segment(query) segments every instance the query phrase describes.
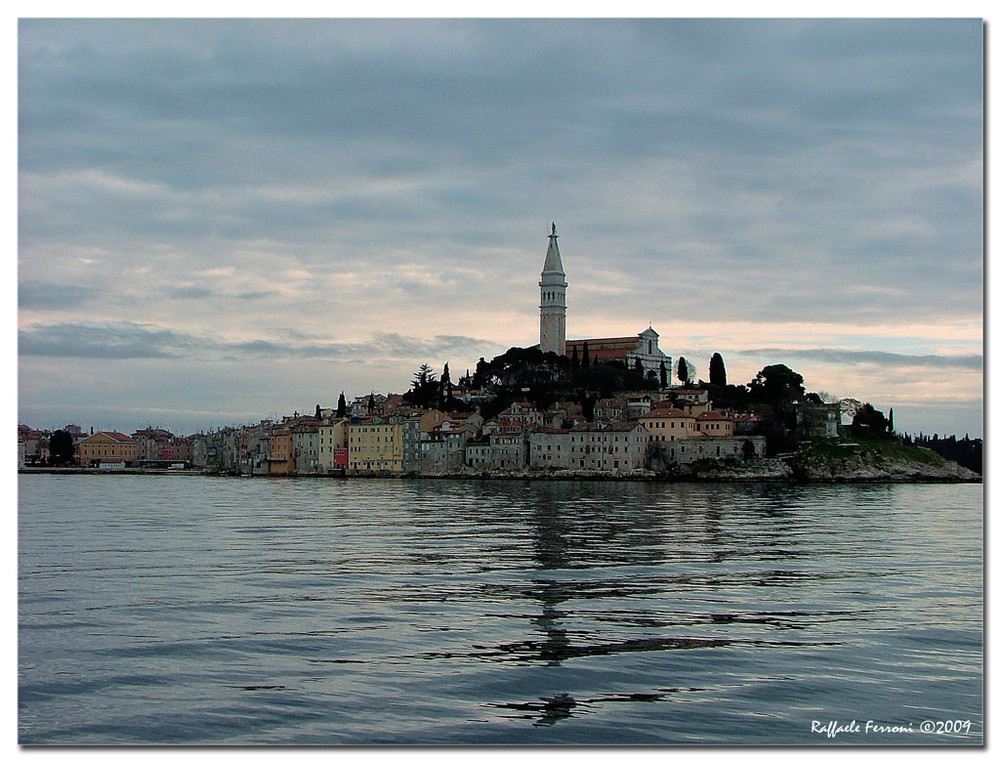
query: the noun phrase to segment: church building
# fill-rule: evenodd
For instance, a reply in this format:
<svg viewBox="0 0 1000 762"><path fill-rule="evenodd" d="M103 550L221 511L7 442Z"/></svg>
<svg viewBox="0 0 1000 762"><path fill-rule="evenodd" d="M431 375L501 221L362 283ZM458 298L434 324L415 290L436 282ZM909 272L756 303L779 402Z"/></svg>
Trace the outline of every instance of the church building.
<svg viewBox="0 0 1000 762"><path fill-rule="evenodd" d="M637 360L646 374L653 371L659 378L662 365L666 375L666 385L672 384L672 358L661 351L658 345L659 335L651 326L636 336L608 338L566 339L566 318L567 310L566 293L568 285L557 241L556 225L553 221L539 286L541 294L540 309L540 349L544 352L552 352L571 357L575 349L578 358L583 358L585 348L591 362L618 360L630 368L635 368Z"/></svg>

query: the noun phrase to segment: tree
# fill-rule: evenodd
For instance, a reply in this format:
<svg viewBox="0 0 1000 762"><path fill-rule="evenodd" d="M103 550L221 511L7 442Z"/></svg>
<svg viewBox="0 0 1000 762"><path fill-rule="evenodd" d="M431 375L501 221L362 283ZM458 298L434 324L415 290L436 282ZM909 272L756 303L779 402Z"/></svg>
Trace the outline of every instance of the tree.
<svg viewBox="0 0 1000 762"><path fill-rule="evenodd" d="M588 343L584 342L583 348L582 359L582 368L589 368L591 363L590 361L589 348Z"/></svg>
<svg viewBox="0 0 1000 762"><path fill-rule="evenodd" d="M435 381L435 372L428 364L423 363L414 375L414 386L419 387Z"/></svg>
<svg viewBox="0 0 1000 762"><path fill-rule="evenodd" d="M74 462L75 446L74 448L72 436L68 431L62 430L58 430L51 435L49 442L49 463L52 465L61 465Z"/></svg>
<svg viewBox="0 0 1000 762"><path fill-rule="evenodd" d="M709 367L709 383L713 385L722 386L726 386L727 382L727 376L724 361L720 353L716 352L711 356Z"/></svg>
<svg viewBox="0 0 1000 762"><path fill-rule="evenodd" d="M669 385L668 383L669 381L665 361L661 360L659 368L660 382L661 388L665 388Z"/></svg>
<svg viewBox="0 0 1000 762"><path fill-rule="evenodd" d="M636 357L635 364L634 368L635 372L641 376L644 376L645 374L644 368L640 358Z"/></svg>
<svg viewBox="0 0 1000 762"><path fill-rule="evenodd" d="M403 396L410 402L418 407L429 408L439 403L439 398L441 385L431 367L424 362L414 375L411 389Z"/></svg>
<svg viewBox="0 0 1000 762"><path fill-rule="evenodd" d="M580 361L578 356L578 352L577 345L574 344L573 349L571 361L571 366L573 373L577 372L580 368Z"/></svg>
<svg viewBox="0 0 1000 762"><path fill-rule="evenodd" d="M782 364L767 366L759 371L749 386L749 397L751 401L772 405L776 408L782 408L793 402L801 401L805 397L804 377Z"/></svg>
<svg viewBox="0 0 1000 762"><path fill-rule="evenodd" d="M345 392L341 392L339 397L337 409L336 413L336 417L339 419L345 418L347 414L346 409L346 399L344 393Z"/></svg>
<svg viewBox="0 0 1000 762"><path fill-rule="evenodd" d="M852 433L856 436L869 439L886 438L891 436L890 422L882 412L876 409L870 403L864 403L854 417L851 426Z"/></svg>
<svg viewBox="0 0 1000 762"><path fill-rule="evenodd" d="M687 385L689 380L688 365L684 357L680 357L678 361L677 370L677 375L678 379L682 384Z"/></svg>

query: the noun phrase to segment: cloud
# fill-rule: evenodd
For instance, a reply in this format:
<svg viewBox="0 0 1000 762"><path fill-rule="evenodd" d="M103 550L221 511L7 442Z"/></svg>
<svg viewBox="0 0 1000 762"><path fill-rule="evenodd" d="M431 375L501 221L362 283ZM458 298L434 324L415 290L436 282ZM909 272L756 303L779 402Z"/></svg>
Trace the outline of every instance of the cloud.
<svg viewBox="0 0 1000 762"><path fill-rule="evenodd" d="M176 357L197 347L191 338L169 330L155 329L135 323L120 322L109 324L64 324L33 326L19 331L19 354L68 358L97 358L111 360L124 360L144 358L165 358Z"/></svg>
<svg viewBox="0 0 1000 762"><path fill-rule="evenodd" d="M880 351L865 351L828 348L802 349L786 348L760 348L737 350L732 353L742 355L797 359L840 365L871 364L886 367L905 367L942 369L951 368L982 371L983 365L983 356L978 354L932 355L910 355Z"/></svg>
<svg viewBox="0 0 1000 762"><path fill-rule="evenodd" d="M465 336L439 335L429 338L417 338L394 333L376 333L367 340L356 342L336 342L292 331L284 339L257 339L246 341L228 341L217 336L207 337L167 330L144 324L124 322L110 323L32 325L19 331L19 353L23 356L102 359L109 360L201 358L208 361L240 358L364 360L374 357L436 361L447 362L449 357L468 358L491 343Z"/></svg>
<svg viewBox="0 0 1000 762"><path fill-rule="evenodd" d="M176 299L207 299L216 295L216 292L208 288L193 286L185 286L181 287L176 287L165 289L165 294Z"/></svg>
<svg viewBox="0 0 1000 762"><path fill-rule="evenodd" d="M89 288L72 284L52 284L35 281L19 282L18 291L19 309L52 310L62 310L80 307L95 296L95 291Z"/></svg>

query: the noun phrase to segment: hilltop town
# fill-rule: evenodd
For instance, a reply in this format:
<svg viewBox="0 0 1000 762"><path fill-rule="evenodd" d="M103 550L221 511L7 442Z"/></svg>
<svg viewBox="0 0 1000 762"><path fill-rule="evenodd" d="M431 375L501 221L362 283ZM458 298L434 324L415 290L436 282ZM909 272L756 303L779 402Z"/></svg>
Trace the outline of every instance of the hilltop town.
<svg viewBox="0 0 1000 762"><path fill-rule="evenodd" d="M566 339L567 282L553 222L540 281L539 344L481 361L453 384L447 362L440 373L426 364L415 370L411 387L403 393L362 395L348 401L342 392L335 407L317 404L314 411L184 436L151 426L129 435L114 431L85 431L75 424L53 433L19 425L19 469L50 465L107 471L166 469L257 476L555 476L628 477L712 475L718 478L787 478L819 473L832 478L857 473L887 477L972 478L976 476L920 447L899 448L903 441L894 435L892 417L856 400L835 400L807 392L802 377L783 364L768 365L746 384L729 384L723 358L716 352L709 361L709 380L696 380L694 366L684 357L674 361L659 348L659 335L651 326L633 336ZM886 449L893 450L889 459L904 466L886 466Z"/></svg>

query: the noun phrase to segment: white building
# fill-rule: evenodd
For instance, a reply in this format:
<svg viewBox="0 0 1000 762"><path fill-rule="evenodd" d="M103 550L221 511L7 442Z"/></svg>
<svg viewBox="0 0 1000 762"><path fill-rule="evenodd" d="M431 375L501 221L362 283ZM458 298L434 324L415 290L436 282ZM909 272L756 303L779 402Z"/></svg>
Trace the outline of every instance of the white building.
<svg viewBox="0 0 1000 762"><path fill-rule="evenodd" d="M646 468L649 434L641 423L633 422L616 422L605 424L585 424L572 429L542 429L529 434L529 463L532 468L552 469L587 470L611 472L623 472Z"/></svg>

